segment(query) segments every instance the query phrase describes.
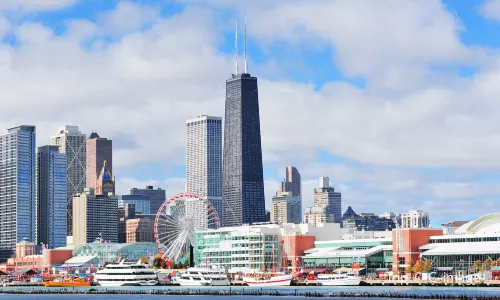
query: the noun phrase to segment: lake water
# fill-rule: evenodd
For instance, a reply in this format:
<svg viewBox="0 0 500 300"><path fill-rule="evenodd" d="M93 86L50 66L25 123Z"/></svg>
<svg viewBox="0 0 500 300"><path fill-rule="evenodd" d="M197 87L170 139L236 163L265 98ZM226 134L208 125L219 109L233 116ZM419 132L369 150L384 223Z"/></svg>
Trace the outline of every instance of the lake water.
<svg viewBox="0 0 500 300"><path fill-rule="evenodd" d="M454 295L485 296L496 297L500 298L500 288L478 287L405 287L400 286L396 287L378 286L360 286L356 287L281 287L263 288L262 291L267 292L277 291L283 294L288 294L293 295L295 291L299 294L307 292L318 292L324 294L345 292L343 293L393 293L417 295L427 295L431 294ZM203 298L199 300L220 300L225 296L194 296L162 295L140 294L129 295L107 294L75 294L71 295L65 294L0 294L0 299L35 299L39 300L60 299L76 299L113 300L121 299L125 300L132 299L158 299L168 297L168 299L176 299ZM67 288L70 290L79 290L84 291L92 288L98 290L119 290L151 292L153 290L161 290L180 291L193 290L197 291L202 290L206 290L229 291L229 287L201 287L192 288L173 286L137 287L128 287L106 288L98 287L87 287ZM226 298L233 300L247 300L254 299L267 300L289 298L293 296L232 296ZM36 290L64 290L64 288L28 287L11 287L7 288L0 288L0 293L4 291L11 290L33 291ZM232 286L231 291L257 291L261 288ZM292 299L313 299L309 297L299 296ZM354 298L357 299L369 299L367 298Z"/></svg>

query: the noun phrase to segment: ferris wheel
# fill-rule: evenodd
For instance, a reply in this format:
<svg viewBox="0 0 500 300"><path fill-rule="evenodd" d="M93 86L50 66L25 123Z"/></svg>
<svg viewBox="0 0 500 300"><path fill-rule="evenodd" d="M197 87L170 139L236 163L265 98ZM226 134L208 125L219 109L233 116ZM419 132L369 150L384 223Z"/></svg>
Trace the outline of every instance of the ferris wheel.
<svg viewBox="0 0 500 300"><path fill-rule="evenodd" d="M162 204L155 217L154 230L154 234L158 250L162 251L165 258L176 261L184 254L188 253L190 245L195 245L194 233L201 230L216 229L220 227L219 217L217 211L211 203L206 199L191 193L180 193L167 200Z"/></svg>

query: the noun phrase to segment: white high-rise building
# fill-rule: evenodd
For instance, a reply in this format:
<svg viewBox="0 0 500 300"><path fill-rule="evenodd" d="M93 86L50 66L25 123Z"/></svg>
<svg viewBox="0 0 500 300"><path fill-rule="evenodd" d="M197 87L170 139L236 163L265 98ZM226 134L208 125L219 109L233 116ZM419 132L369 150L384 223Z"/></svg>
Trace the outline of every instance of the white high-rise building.
<svg viewBox="0 0 500 300"><path fill-rule="evenodd" d="M411 210L407 213L405 213L401 214L401 227L404 228L426 228L430 227L430 222L428 213L421 210Z"/></svg>
<svg viewBox="0 0 500 300"><path fill-rule="evenodd" d="M208 200L217 211L219 219L222 221L222 141L222 118L210 116L202 115L194 119L186 120L187 137L186 154L186 178L185 191L202 197L206 197ZM206 213L206 209L202 212L198 210L205 219Z"/></svg>
<svg viewBox="0 0 500 300"><path fill-rule="evenodd" d="M71 126L67 125L60 128L58 133L50 138L50 145L54 145L59 146L59 153L65 153L67 158L67 170L66 174L67 180L67 201L68 205L67 210L67 232L68 236L72 236L72 214L73 196L82 193L86 186L86 144L87 136L81 133L78 126Z"/></svg>

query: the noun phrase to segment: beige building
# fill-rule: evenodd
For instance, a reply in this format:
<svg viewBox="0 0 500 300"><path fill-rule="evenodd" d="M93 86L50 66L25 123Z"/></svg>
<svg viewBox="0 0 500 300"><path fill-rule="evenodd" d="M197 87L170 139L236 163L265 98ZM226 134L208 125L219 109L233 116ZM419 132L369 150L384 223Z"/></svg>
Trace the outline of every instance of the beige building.
<svg viewBox="0 0 500 300"><path fill-rule="evenodd" d="M271 208L270 213L271 217L270 220L272 223L281 224L291 223L300 224L302 220L302 211L301 198L292 196L292 192L281 192L272 198Z"/></svg>
<svg viewBox="0 0 500 300"><path fill-rule="evenodd" d="M76 195L73 199L73 205L72 209L73 215L72 223L73 227L73 244L76 245L93 242L97 238L101 238L106 241L118 243L118 230L119 222L118 199L116 196L96 195L93 188L86 188L83 193Z"/></svg>
<svg viewBox="0 0 500 300"><path fill-rule="evenodd" d="M145 242L154 242L154 234L153 236L154 228L154 220L149 218L136 218L134 219L130 219L126 220L126 243Z"/></svg>
<svg viewBox="0 0 500 300"><path fill-rule="evenodd" d="M305 209L304 218L304 223L314 225L312 226L317 226L324 223L329 223L328 220L327 216L326 209L321 207L309 207Z"/></svg>
<svg viewBox="0 0 500 300"><path fill-rule="evenodd" d="M277 195L283 192L290 192L292 197L302 197L301 188L301 176L297 169L295 167L291 166L287 166L286 169L285 176L285 180L281 182L277 190L276 196Z"/></svg>
<svg viewBox="0 0 500 300"><path fill-rule="evenodd" d="M341 204L341 193L335 192L334 188L329 185L329 177L320 177L318 187L314 189L314 207L306 209L304 216L304 221L309 224L315 224L319 222L324 223L342 223Z"/></svg>

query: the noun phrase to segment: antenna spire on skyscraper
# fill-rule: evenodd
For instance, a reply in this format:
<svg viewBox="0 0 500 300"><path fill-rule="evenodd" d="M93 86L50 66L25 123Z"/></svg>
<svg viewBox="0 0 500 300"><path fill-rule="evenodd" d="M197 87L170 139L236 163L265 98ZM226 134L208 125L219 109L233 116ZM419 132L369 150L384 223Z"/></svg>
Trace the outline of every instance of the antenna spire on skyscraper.
<svg viewBox="0 0 500 300"><path fill-rule="evenodd" d="M237 75L239 74L238 57L238 23L236 19L236 23L235 40L235 75Z"/></svg>
<svg viewBox="0 0 500 300"><path fill-rule="evenodd" d="M248 74L247 65L247 28L246 15L246 11L245 9L244 26L244 73L247 74Z"/></svg>

